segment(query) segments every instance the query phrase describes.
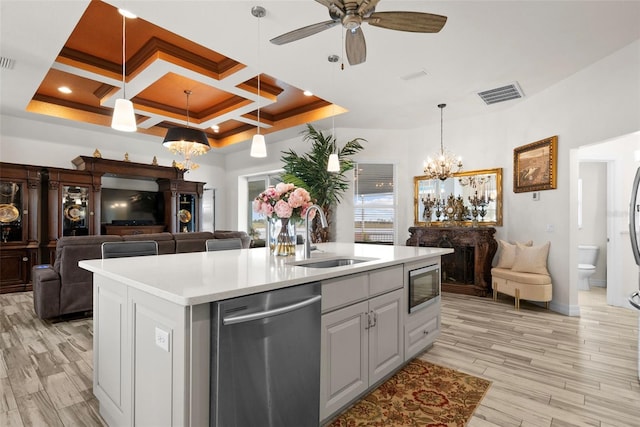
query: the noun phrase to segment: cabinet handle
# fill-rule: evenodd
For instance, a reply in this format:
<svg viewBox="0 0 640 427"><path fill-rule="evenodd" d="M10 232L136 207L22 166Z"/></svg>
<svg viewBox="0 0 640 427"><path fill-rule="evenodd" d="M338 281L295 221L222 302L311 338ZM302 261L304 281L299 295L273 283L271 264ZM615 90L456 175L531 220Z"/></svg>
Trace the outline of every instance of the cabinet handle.
<svg viewBox="0 0 640 427"><path fill-rule="evenodd" d="M425 336L429 334L429 331L428 330L424 330L423 333Z"/></svg>
<svg viewBox="0 0 640 427"><path fill-rule="evenodd" d="M363 314L362 312L362 316L364 316L367 318L363 320L364 328L366 330L368 330L370 327L370 319L369 314L368 312L364 312Z"/></svg>
<svg viewBox="0 0 640 427"><path fill-rule="evenodd" d="M377 324L377 313L373 311L371 311L372 319L373 317L373 322L371 326L371 327L375 327Z"/></svg>

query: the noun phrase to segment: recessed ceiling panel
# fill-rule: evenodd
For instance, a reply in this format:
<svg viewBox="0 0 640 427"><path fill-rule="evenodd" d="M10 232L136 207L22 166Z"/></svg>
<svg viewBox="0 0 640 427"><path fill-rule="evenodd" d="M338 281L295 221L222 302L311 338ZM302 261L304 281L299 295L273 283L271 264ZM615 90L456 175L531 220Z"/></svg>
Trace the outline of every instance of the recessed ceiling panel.
<svg viewBox="0 0 640 427"><path fill-rule="evenodd" d="M205 130L213 147L221 147L249 140L257 124L257 109L261 110L261 126L266 134L345 112L343 108L326 109L330 103L314 96L304 96L303 91L274 77L260 74L260 90L258 91L258 73L238 84L232 77L240 71L247 73L247 67L232 58L219 54L211 47L202 46L150 23L141 18L126 20L126 93L122 92L122 17L114 7L100 1L91 1L87 8L28 107L29 111L105 126L109 125L111 112L116 98L125 97L132 100L140 125L138 133L161 136L166 133L166 128L186 123L187 97L184 90L192 91L189 97L189 125ZM71 87L72 94L64 94L58 91L59 86ZM213 124L221 127L217 133L210 128Z"/></svg>

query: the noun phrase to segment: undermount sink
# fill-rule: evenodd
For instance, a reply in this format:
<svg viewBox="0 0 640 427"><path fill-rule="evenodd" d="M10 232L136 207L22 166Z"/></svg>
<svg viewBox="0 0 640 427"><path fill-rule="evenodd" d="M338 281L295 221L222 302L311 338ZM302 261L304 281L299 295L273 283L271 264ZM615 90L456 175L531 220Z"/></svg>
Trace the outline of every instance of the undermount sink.
<svg viewBox="0 0 640 427"><path fill-rule="evenodd" d="M375 260L375 258L350 258L343 257L339 258L317 259L306 260L288 263L295 266L313 268L330 268L335 267L348 266L364 262Z"/></svg>

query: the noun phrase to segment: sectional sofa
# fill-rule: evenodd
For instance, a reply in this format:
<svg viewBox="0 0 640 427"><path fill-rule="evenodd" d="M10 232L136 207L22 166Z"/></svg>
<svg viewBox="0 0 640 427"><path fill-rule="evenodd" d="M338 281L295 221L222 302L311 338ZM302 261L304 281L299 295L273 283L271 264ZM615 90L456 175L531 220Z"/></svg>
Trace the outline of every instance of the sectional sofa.
<svg viewBox="0 0 640 427"><path fill-rule="evenodd" d="M56 247L56 256L53 264L37 265L33 268L32 275L34 306L36 314L43 319L49 319L72 313L90 312L93 307L93 292L92 273L79 267L78 262L82 260L101 258L101 246L103 242L131 241L140 240L155 240L158 244L158 254L183 253L205 251L205 243L207 239L241 238L243 248L250 248L251 239L245 231L216 231L210 232L176 233L161 233L130 235L121 236L117 235L75 236L61 237L58 241Z"/></svg>

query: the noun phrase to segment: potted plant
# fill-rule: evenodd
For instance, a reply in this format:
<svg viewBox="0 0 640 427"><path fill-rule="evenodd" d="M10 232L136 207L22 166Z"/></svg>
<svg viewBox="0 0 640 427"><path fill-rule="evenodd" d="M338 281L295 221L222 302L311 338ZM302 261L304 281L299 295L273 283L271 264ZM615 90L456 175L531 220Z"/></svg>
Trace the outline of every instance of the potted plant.
<svg viewBox="0 0 640 427"><path fill-rule="evenodd" d="M338 150L336 138L330 134L324 134L307 123L307 128L303 133L303 140L311 143L311 152L299 155L294 150L284 151L281 159L284 163L284 172L281 177L283 182L292 183L307 190L315 201L323 210L329 224L331 225L333 209L340 201L344 192L349 188L349 181L345 173L354 168L354 162L349 158L364 148L360 143L367 140L356 138L346 143L342 148ZM313 221L311 239L315 242L325 242L330 240L329 230L319 226L317 221ZM327 172L329 156L334 153L338 154L340 164L340 172Z"/></svg>

